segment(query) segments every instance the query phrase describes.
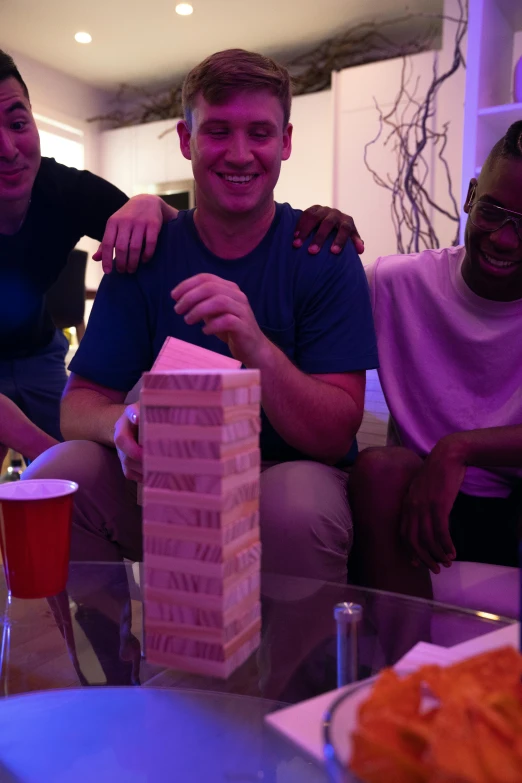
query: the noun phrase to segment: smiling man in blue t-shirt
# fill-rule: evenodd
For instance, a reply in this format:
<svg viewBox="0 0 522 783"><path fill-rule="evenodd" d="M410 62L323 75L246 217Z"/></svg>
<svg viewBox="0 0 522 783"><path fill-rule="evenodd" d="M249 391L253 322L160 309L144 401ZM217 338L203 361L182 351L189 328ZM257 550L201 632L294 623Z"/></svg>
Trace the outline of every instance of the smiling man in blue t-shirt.
<svg viewBox="0 0 522 783"><path fill-rule="evenodd" d="M142 451L137 442L139 404L124 406L127 393L151 366L168 334L236 358L246 367L261 369L263 392L261 515L264 569L335 581L344 581L352 533L344 468L354 457L356 433L362 418L366 369L377 367L377 353L367 286L362 266L351 243L337 257L324 250L316 257L290 246L298 213L288 205L275 204L273 192L282 163L291 153L290 84L287 71L261 55L235 50L210 56L187 76L183 92L185 120L177 124L182 154L192 162L196 188L196 211L183 212L162 230L154 259L132 276L109 275L101 284L85 336L71 366L73 372L62 403L62 431L71 442L55 447L29 471L30 475L66 476L79 482L71 558L85 560L118 560L124 557L141 559L141 519L135 496L135 482L142 478Z"/></svg>

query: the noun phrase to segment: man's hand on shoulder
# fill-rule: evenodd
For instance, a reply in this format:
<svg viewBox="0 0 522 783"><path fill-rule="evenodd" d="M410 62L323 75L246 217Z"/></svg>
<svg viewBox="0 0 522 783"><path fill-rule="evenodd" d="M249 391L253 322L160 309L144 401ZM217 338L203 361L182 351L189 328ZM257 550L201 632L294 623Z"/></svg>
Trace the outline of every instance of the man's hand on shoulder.
<svg viewBox="0 0 522 783"><path fill-rule="evenodd" d="M139 482L143 482L143 452L141 447L138 442L140 407L139 403L134 403L127 406L120 418L116 421L114 432L114 442L122 467L123 472L126 478L133 481Z"/></svg>
<svg viewBox="0 0 522 783"><path fill-rule="evenodd" d="M440 570L439 563L449 568L456 554L449 530L449 517L465 476L466 464L456 442L450 436L439 441L427 457L421 469L412 482L404 502L401 524L401 534L414 553L414 560L422 562L436 575Z"/></svg>
<svg viewBox="0 0 522 783"><path fill-rule="evenodd" d="M93 257L94 261L101 261L104 273L111 273L114 262L117 271L131 273L135 272L140 261L145 263L150 260L155 250L161 228L164 223L176 217L178 212L157 196L144 194L133 197L108 219L102 242Z"/></svg>
<svg viewBox="0 0 522 783"><path fill-rule="evenodd" d="M185 322L190 325L203 322L203 332L208 335L215 335L228 344L232 356L248 367L260 367L264 356L271 350L271 344L259 327L246 296L235 283L211 274L199 274L182 282L172 291L171 296L176 302L174 309L177 314L184 317Z"/></svg>
<svg viewBox="0 0 522 783"><path fill-rule="evenodd" d="M303 212L297 224L293 243L294 247L299 248L312 232L317 229L313 242L308 249L308 253L317 254L322 248L329 235L336 229L336 234L329 251L335 254L341 253L349 239L351 239L358 254L362 254L364 250L364 243L357 230L352 217L343 213L337 209L318 205L314 205Z"/></svg>

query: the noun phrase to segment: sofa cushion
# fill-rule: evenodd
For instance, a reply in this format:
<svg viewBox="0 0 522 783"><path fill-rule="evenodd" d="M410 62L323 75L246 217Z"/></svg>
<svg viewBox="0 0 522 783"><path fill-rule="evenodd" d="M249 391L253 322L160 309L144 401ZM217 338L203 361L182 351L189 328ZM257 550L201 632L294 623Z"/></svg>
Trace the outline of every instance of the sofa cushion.
<svg viewBox="0 0 522 783"><path fill-rule="evenodd" d="M432 575L434 598L437 602L458 606L511 618L520 618L520 569L480 563L464 562L456 562L448 569L442 568L440 575Z"/></svg>

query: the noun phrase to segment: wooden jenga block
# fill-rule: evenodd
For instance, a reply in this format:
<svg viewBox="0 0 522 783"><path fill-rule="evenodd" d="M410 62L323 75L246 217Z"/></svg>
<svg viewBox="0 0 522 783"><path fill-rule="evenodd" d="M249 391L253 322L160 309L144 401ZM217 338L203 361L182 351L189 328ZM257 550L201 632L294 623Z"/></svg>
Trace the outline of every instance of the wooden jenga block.
<svg viewBox="0 0 522 783"><path fill-rule="evenodd" d="M156 359L151 372L162 372L166 370L181 369L194 369L209 368L214 370L219 369L237 369L241 368L241 362L234 359L172 337L167 337Z"/></svg>
<svg viewBox="0 0 522 783"><path fill-rule="evenodd" d="M259 524L258 504L257 497L237 505L226 511L208 511L196 508L180 507L170 502L170 495L166 496L168 500L164 503L155 501L156 494L152 491L148 492L149 501L147 508L147 523L156 524L175 525L178 529L175 534L180 537L189 536L192 529L199 530L206 535L206 530L214 530L219 538L229 535L228 531L231 526L249 523L242 520L248 520L254 517L252 526Z"/></svg>
<svg viewBox="0 0 522 783"><path fill-rule="evenodd" d="M219 459L180 458L156 453L158 449L147 449L147 470L152 474L156 472L194 476L202 475L209 476L226 477L232 475L244 473L260 465L260 455L258 449L250 449L245 452Z"/></svg>
<svg viewBox="0 0 522 783"><path fill-rule="evenodd" d="M158 604L150 602L148 606L148 629L150 633L168 636L175 636L181 639L201 641L218 644L225 646L244 631L256 624L260 618L260 605L255 594L249 603L239 605L229 612L209 611L205 609Z"/></svg>
<svg viewBox="0 0 522 783"><path fill-rule="evenodd" d="M221 403L212 407L207 405L202 406L180 403L175 399L167 406L162 406L153 400L149 402L148 395L144 394L143 398L147 404L146 413L149 423L163 426L168 425L178 426L183 425L212 426L225 425L244 420L259 418L259 405L255 403L245 404L234 404L227 406Z"/></svg>
<svg viewBox="0 0 522 783"><path fill-rule="evenodd" d="M171 633L186 627L199 627L219 629L227 628L233 623L247 616L254 607L259 607L259 590L252 590L242 599L226 608L222 606L216 609L206 607L194 606L167 601L157 601L150 597L148 604L148 613L149 627L154 628L156 632ZM257 608L255 613L257 618Z"/></svg>
<svg viewBox="0 0 522 783"><path fill-rule="evenodd" d="M157 634L151 634L147 636L147 643L150 649L150 658L157 664L195 674L226 679L249 658L252 653L259 647L260 641L259 623L251 628L243 635L245 641L238 647L229 645L225 653L224 648L218 645L208 645L192 642L190 648L185 642L183 654L179 654L172 648L176 641L176 637Z"/></svg>
<svg viewBox="0 0 522 783"><path fill-rule="evenodd" d="M146 648L149 661L189 671L226 677L247 658L258 644L260 628L259 577L261 549L259 539L259 471L260 391L258 370L202 369L158 372L145 374L141 398L142 441L144 452L144 527Z"/></svg>
<svg viewBox="0 0 522 783"><path fill-rule="evenodd" d="M225 612L244 600L253 592L259 599L260 583L260 573L257 565L253 566L246 571L216 585L213 593L207 592L202 596L193 589L193 580L182 579L176 574L155 568L145 566L145 594L146 602L156 602L188 607L203 608L209 610Z"/></svg>
<svg viewBox="0 0 522 783"><path fill-rule="evenodd" d="M191 536L180 537L172 527L148 523L146 532L144 536L144 551L149 554L180 559L192 559L206 563L222 563L231 559L238 553L259 542L259 530L257 526L242 531L233 538L226 540L209 540L208 530L199 531L198 540ZM188 529L193 533L195 529Z"/></svg>

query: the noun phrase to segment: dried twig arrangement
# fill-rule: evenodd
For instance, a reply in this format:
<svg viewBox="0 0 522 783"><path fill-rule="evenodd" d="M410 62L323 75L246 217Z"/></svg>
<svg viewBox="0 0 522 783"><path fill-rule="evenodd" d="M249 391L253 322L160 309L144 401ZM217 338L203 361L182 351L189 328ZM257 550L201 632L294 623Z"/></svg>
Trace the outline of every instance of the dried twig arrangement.
<svg viewBox="0 0 522 783"><path fill-rule="evenodd" d="M365 145L364 161L376 184L390 191L392 196L391 213L396 235L398 253L418 252L422 249L440 247L439 239L433 225L434 210L455 224L454 246L459 243L460 211L454 194L451 172L445 155L450 123L444 123L438 131L433 126L436 97L441 87L461 66L465 66L462 45L467 26L467 8L464 0L459 0L459 17L448 20L455 23L455 37L453 58L450 66L443 74L437 75L435 63L432 80L424 95L419 95L419 79L412 84L412 64L405 58L403 62L400 85L392 108L385 113L375 101L379 117L379 131L375 138ZM434 157L433 152L437 156L445 174L450 205L447 209L436 203L429 194L427 182L429 167L427 160ZM390 147L396 157L397 167L393 174L382 175L373 169L369 161L369 150L382 138L384 146Z"/></svg>
<svg viewBox="0 0 522 783"><path fill-rule="evenodd" d="M306 94L330 88L332 71L369 62L403 56L427 50L432 46L440 31L441 15L409 14L399 18L359 24L339 35L322 43L309 52L286 61L282 58L277 58L287 66L292 76L294 95ZM170 88L156 93L137 87L123 84L114 99L116 108L109 113L91 118L90 122L99 121L109 123L111 127L119 127L178 117L182 115L181 98L182 80ZM431 20L428 25L424 24L422 34L405 35L404 28L425 19ZM407 40L400 41L401 36Z"/></svg>

